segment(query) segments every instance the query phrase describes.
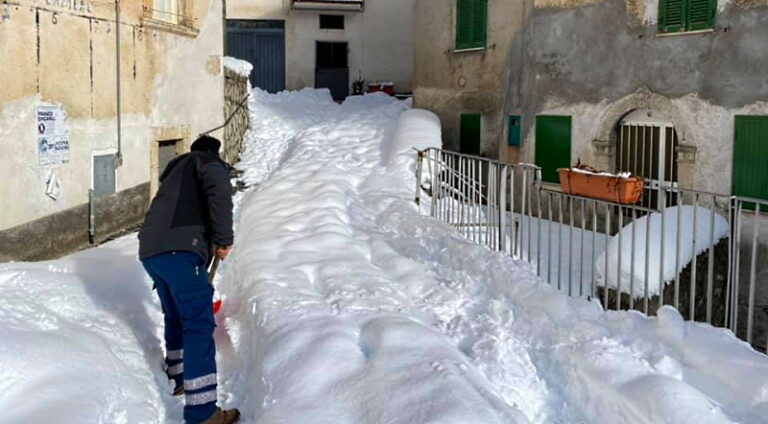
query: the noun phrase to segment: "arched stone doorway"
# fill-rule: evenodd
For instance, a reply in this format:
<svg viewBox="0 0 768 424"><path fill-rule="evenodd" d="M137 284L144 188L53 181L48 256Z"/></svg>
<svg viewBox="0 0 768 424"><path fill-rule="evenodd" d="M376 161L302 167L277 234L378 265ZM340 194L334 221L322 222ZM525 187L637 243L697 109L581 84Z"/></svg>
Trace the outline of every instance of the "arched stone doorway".
<svg viewBox="0 0 768 424"><path fill-rule="evenodd" d="M660 205L661 191L666 187L676 187L678 183L678 164L676 150L678 143L678 138L674 123L671 118L662 113L656 112L649 108L639 108L625 115L620 121L616 129L616 142L615 171L620 172L626 172L643 177L648 181L641 205L657 209Z"/></svg>
<svg viewBox="0 0 768 424"><path fill-rule="evenodd" d="M622 131L630 131L622 127L634 125L638 127L647 126L659 128L659 138L661 138L661 128L664 128L664 161L658 155L654 155L656 163L666 162L665 177L660 179L658 171L652 173L646 161L646 168L642 169L643 163L638 165L641 169L628 170L656 181L667 181L667 185L678 185L685 188L694 188L693 180L696 150L690 135L694 123L689 116L683 115L670 99L652 92L647 87L640 87L634 92L610 104L602 113L592 145L596 165L601 168L621 172L621 156L632 149L620 151ZM638 143L642 156L642 143ZM645 137L654 134L646 132ZM672 146L666 146L671 140Z"/></svg>

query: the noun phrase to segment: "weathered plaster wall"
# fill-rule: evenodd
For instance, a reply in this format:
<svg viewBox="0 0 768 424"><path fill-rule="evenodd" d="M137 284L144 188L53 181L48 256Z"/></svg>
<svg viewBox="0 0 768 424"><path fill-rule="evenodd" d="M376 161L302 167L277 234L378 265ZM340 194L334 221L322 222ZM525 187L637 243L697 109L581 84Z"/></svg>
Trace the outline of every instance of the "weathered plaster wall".
<svg viewBox="0 0 768 424"><path fill-rule="evenodd" d="M366 0L363 12L291 10L291 0L265 0L257 2L245 0L227 0L227 19L264 19L285 20L286 34L286 88L292 90L315 86L316 41L348 42L349 54L350 84L361 75L367 81L394 81L397 92L410 92L412 88L414 62L413 41L415 0ZM319 14L343 14L345 18L345 30L319 29Z"/></svg>
<svg viewBox="0 0 768 424"><path fill-rule="evenodd" d="M483 50L455 52L455 24L456 2L440 0L418 0L416 10L414 98L416 107L425 108L438 114L443 125L444 143L447 148L459 150L459 122L461 113L479 113L483 115L482 120L483 144L481 148L483 155L496 156L503 133L502 87L507 78L511 41L523 24L523 15L529 0L516 1L496 0L489 1L489 31L488 48Z"/></svg>
<svg viewBox="0 0 768 424"><path fill-rule="evenodd" d="M114 4L107 2L59 2L52 0L22 0L0 4L0 73L4 79L0 87L0 137L9 154L0 156L0 197L2 203L0 218L0 240L45 227L59 216L77 214L88 201L88 191L92 186L92 155L117 152L116 52ZM179 34L144 25L143 0L123 0L121 10L122 165L116 171L116 195L147 206L147 196L133 193L149 183L151 151L157 127L184 126L193 134L218 125L223 121L223 80L220 61L222 50L222 11L220 2L201 0L194 1L195 26L200 33ZM70 144L70 162L60 165L38 166L35 107L41 104L61 104L67 112ZM103 215L102 230L117 228L111 223L123 223L126 216L135 222L137 216L132 205L114 209L113 216ZM87 233L87 221L78 225L65 225L46 232L54 243L73 239L58 233L70 232ZM46 181L53 171L61 184L60 197L54 200L45 195Z"/></svg>
<svg viewBox="0 0 768 424"><path fill-rule="evenodd" d="M514 66L506 89L507 113L524 114L525 143L520 153L514 148L502 147L500 156L512 160L534 161L534 140L533 124L536 114L570 114L573 118L572 161L579 159L610 170L614 165L612 150L614 128L622 116L638 107L652 107L674 118L681 144L696 148L695 160L679 162L682 184L730 194L734 116L740 114L768 114L768 53L768 11L763 0L750 2L751 7L745 8L732 2L721 2L715 30L707 33L658 36L655 23L645 18L651 15L646 9L658 7L655 0L648 1L639 8L636 3L619 0L603 0L576 7L560 7L574 2L538 0L537 4L548 5L534 10L524 30L516 35L516 41L525 40L524 57L519 66ZM643 16L646 24L638 23L637 16Z"/></svg>

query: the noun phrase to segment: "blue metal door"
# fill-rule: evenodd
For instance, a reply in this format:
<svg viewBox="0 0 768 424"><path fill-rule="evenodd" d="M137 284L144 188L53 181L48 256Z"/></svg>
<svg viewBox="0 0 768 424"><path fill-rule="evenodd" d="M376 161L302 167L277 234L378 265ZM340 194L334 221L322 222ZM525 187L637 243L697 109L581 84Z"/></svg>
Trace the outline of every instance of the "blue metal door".
<svg viewBox="0 0 768 424"><path fill-rule="evenodd" d="M251 85L262 89L274 94L285 89L285 22L281 20L227 20L226 55L250 62L254 67L250 77Z"/></svg>

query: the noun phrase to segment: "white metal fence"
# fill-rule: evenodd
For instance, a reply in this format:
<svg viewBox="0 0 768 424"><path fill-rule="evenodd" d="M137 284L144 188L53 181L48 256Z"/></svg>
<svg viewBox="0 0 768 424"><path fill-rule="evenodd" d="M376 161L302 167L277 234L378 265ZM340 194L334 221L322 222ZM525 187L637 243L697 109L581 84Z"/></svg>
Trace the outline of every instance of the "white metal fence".
<svg viewBox="0 0 768 424"><path fill-rule="evenodd" d="M425 193L429 201L431 215L450 224L464 237L530 263L540 277L562 291L574 296L585 296L600 302L605 309L637 310L653 316L662 305L673 305L686 318L730 329L741 338L761 350L768 348L768 269L764 265L768 259L768 225L763 225L768 207L767 201L671 187L654 187L658 200L656 207L620 204L562 193L558 188L541 184L540 169L533 165L509 163L435 149L418 152L418 172L417 203Z"/></svg>

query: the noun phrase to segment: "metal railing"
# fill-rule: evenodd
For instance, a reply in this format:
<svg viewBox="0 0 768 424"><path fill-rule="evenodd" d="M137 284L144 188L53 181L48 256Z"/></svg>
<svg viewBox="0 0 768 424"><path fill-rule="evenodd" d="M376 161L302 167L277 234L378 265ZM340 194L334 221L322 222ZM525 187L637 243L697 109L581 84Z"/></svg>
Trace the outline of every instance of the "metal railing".
<svg viewBox="0 0 768 424"><path fill-rule="evenodd" d="M661 306L672 305L686 318L730 329L738 336L759 349L768 348L768 271L758 267L768 259L768 225L761 225L768 210L768 201L672 187L655 187L658 208L623 204L566 194L554 186L542 184L538 167L527 164L516 164L436 149L427 149L418 153L416 202L421 202L422 192L429 197L431 215L450 224L465 238L529 263L543 280L571 296L585 296L600 302L605 309L637 310L653 316Z"/></svg>

